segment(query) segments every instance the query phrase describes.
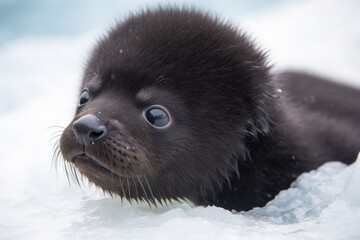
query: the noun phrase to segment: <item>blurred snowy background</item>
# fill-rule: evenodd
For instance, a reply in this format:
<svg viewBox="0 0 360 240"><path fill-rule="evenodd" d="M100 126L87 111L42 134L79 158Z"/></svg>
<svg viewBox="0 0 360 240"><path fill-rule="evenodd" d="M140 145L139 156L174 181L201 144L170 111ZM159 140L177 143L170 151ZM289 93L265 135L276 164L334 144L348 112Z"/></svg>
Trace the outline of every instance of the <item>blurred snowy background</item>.
<svg viewBox="0 0 360 240"><path fill-rule="evenodd" d="M51 167L53 137L57 129L50 126L67 126L75 109L83 64L96 39L119 19L125 18L130 11L136 11L142 7L156 5L159 1L141 0L130 1L42 0L0 0L0 127L1 131L0 150L0 239L203 239L360 239L358 224L360 220L360 160L349 167L336 162L327 164L316 171L302 175L292 188L280 193L277 198L265 207L245 213L232 213L216 207L192 207L183 202L157 209L149 209L147 205L134 205L106 196L86 184L80 189L73 184L69 186L63 171L59 168L58 173ZM190 1L180 0L175 2L208 10L238 24L257 40L258 44L268 51L276 71L287 68L310 72L355 86L360 87L360 0L248 0L240 1L232 0L222 1L208 0Z"/></svg>

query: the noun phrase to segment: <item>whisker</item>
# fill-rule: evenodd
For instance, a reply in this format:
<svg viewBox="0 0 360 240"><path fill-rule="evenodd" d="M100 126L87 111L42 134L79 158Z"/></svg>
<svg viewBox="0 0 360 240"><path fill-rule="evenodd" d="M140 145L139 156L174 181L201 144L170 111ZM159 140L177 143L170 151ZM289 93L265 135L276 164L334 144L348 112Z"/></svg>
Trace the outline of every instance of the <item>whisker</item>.
<svg viewBox="0 0 360 240"><path fill-rule="evenodd" d="M143 191L145 195L145 200L148 204L151 209L151 206L148 195L144 187L140 178L140 177L137 176L137 178Z"/></svg>
<svg viewBox="0 0 360 240"><path fill-rule="evenodd" d="M60 146L60 142L61 136L65 128L60 126L51 126L46 129L51 129L55 128L60 129L52 133L52 136L48 143L53 142L54 142L53 148L52 149L53 153L52 157L51 166L52 169L55 169L56 174L58 174L58 167L60 163L60 161L64 161L64 159L61 152ZM68 174L67 177L68 179Z"/></svg>
<svg viewBox="0 0 360 240"><path fill-rule="evenodd" d="M130 187L129 178L125 178L127 179L128 193L129 193L128 198L127 198L130 203L131 203L131 191Z"/></svg>
<svg viewBox="0 0 360 240"><path fill-rule="evenodd" d="M65 127L55 125L53 126L46 127L48 128L46 129L55 128L65 129Z"/></svg>
<svg viewBox="0 0 360 240"><path fill-rule="evenodd" d="M151 195L150 201L156 206L154 207L157 207L156 200L153 193L150 185L146 176L144 176L144 178L147 184L149 191Z"/></svg>
<svg viewBox="0 0 360 240"><path fill-rule="evenodd" d="M61 155L59 143L58 145L57 143L55 147L54 145L53 155L51 164L51 168L54 168L56 172L57 173L58 173L58 169L59 161L60 157L62 160L62 155Z"/></svg>
<svg viewBox="0 0 360 240"><path fill-rule="evenodd" d="M74 166L71 165L71 174L74 181L75 179L75 183L76 182L78 187L81 187L81 182L80 184L79 178L77 172L77 171Z"/></svg>
<svg viewBox="0 0 360 240"><path fill-rule="evenodd" d="M137 186L137 185L133 176L131 176L132 179L135 187L136 197L135 199L138 204L139 196Z"/></svg>
<svg viewBox="0 0 360 240"><path fill-rule="evenodd" d="M62 134L63 133L60 133L52 137L51 138L49 141L49 143L53 141L54 139L59 138L60 141L60 138Z"/></svg>
<svg viewBox="0 0 360 240"><path fill-rule="evenodd" d="M126 196L122 181L122 177L120 175L119 180L120 178L120 184L122 192L122 197L124 196L126 199ZM124 200L122 198L120 199Z"/></svg>
<svg viewBox="0 0 360 240"><path fill-rule="evenodd" d="M64 166L64 170L68 181L69 186L71 186L69 175L68 166L66 162L65 162L63 166Z"/></svg>

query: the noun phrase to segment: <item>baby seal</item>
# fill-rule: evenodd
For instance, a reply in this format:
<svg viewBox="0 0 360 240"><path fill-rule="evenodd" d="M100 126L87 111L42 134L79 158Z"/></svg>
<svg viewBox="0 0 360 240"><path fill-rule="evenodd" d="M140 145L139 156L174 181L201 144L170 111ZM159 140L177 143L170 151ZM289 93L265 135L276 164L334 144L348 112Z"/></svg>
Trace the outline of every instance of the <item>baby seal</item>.
<svg viewBox="0 0 360 240"><path fill-rule="evenodd" d="M359 150L360 134L348 124L292 103L285 92L278 91L279 86L272 75L265 54L242 32L230 24L194 9L158 8L132 15L112 28L98 43L91 55L84 73L75 117L62 133L59 148L65 162L73 166L93 183L108 193L118 195L127 199L152 203L167 201L173 199L185 199L202 206L213 205L227 209L241 211L263 206L283 189L287 188L302 173L316 168L325 162L336 160L348 163L354 161Z"/></svg>

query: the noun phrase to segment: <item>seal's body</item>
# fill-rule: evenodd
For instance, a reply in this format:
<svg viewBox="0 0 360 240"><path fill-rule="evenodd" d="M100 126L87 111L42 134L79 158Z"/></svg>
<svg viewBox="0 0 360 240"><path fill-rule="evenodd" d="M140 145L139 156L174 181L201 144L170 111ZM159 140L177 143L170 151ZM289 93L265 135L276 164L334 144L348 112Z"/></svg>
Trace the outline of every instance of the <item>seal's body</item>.
<svg viewBox="0 0 360 240"><path fill-rule="evenodd" d="M310 110L319 112L328 116L331 118L336 118L343 121L350 121L350 124L356 129L360 129L360 90L356 88L351 87L337 83L333 80L320 77L300 72L282 72L282 73L275 75L275 81L279 81L282 87L288 96L289 100L297 104Z"/></svg>
<svg viewBox="0 0 360 240"><path fill-rule="evenodd" d="M92 182L106 191L126 198L151 202L185 198L199 205L215 205L228 209L245 210L264 205L281 190L289 187L299 174L316 168L325 162L339 160L348 163L354 161L360 145L360 132L336 118L330 118L320 112L311 110L291 101L285 92L278 91L279 83L270 73L265 55L242 33L234 27L206 14L191 9L159 8L131 16L126 20L118 24L98 43L91 56L84 74L78 106L74 119L64 131L60 141L60 148L64 159L75 167Z"/></svg>

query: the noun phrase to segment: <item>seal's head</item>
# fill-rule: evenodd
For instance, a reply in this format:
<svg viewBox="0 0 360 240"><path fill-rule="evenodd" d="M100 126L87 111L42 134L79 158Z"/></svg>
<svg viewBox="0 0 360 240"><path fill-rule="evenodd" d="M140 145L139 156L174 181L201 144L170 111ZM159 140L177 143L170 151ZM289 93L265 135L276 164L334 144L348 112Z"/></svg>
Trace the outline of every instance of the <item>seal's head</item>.
<svg viewBox="0 0 360 240"><path fill-rule="evenodd" d="M72 164L92 182L106 191L117 194L125 198L150 201L183 198L197 202L201 199L216 194L229 179L238 173L238 165L245 161L246 149L245 137L266 133L269 126L269 101L266 101L270 92L268 70L265 57L246 36L232 26L206 14L190 9L160 8L137 14L118 24L98 43L92 54L85 70L75 117L63 133L60 140L60 148L64 159Z"/></svg>

